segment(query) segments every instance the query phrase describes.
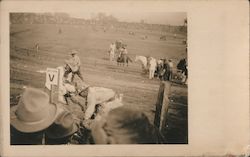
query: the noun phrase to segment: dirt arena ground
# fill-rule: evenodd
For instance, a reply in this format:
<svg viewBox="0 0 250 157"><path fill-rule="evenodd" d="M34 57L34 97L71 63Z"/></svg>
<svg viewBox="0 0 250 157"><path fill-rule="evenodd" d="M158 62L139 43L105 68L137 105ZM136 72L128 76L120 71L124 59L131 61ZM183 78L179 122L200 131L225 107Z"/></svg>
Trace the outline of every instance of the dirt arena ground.
<svg viewBox="0 0 250 157"><path fill-rule="evenodd" d="M115 62L108 61L108 50L110 43L121 38L127 44L128 54L134 61L135 55L149 55L157 59L164 58L172 58L175 64L186 55L185 46L181 41L186 40L186 34L177 34L176 38L173 33L167 33L167 41L161 41L160 37L162 33L160 31L138 30L132 30L116 28L109 29L105 32L101 28L89 26L75 25L42 24L38 25L32 24L16 24L10 26L10 91L11 105L15 105L24 86L30 86L43 89L45 82L45 74L37 72L40 70L46 70L47 67L54 68L63 65L64 61L68 56L70 50L75 49L79 51L79 56L82 62L81 71L86 82L93 86L100 86L110 88L118 92L124 94L124 104L132 108L142 110L147 114L151 122L153 122L156 102L160 81L157 79L149 80L148 76L141 74L141 65L134 62L127 67L118 67ZM34 51L28 53L24 50L18 48L34 49L37 42L40 49L38 53ZM148 39L144 40L140 38L144 35L148 35ZM129 31L135 32L135 35L129 35ZM57 33L59 29L63 30L61 34Z"/></svg>

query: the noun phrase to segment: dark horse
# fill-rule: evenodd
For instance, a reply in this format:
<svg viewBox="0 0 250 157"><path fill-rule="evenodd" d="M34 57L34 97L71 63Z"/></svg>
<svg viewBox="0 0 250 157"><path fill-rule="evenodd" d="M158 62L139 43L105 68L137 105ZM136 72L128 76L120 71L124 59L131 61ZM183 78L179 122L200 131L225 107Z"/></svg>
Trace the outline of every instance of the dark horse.
<svg viewBox="0 0 250 157"><path fill-rule="evenodd" d="M126 62L128 67L129 60L132 64L132 61L130 57L125 54L120 54L122 55L118 56L117 61L117 65L119 66L123 65L124 67Z"/></svg>

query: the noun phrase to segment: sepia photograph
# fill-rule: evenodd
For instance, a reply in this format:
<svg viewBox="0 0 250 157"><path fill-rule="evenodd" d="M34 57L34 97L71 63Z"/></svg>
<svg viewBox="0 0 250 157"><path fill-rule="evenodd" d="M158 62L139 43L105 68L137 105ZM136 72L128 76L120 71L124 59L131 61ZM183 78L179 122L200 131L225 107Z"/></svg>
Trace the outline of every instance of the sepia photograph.
<svg viewBox="0 0 250 157"><path fill-rule="evenodd" d="M0 126L0 156L7 157L72 157L87 156L96 157L139 156L143 157L190 156L250 156L249 141L250 134L249 109L249 2L244 0L222 0L218 1L196 0L173 0L169 1L161 0L142 0L138 1L126 0L115 1L111 0L100 1L78 0L58 0L54 1L46 0L2 0L0 4Z"/></svg>
<svg viewBox="0 0 250 157"><path fill-rule="evenodd" d="M142 11L134 12L132 16L129 12L102 12L95 11L89 12L9 12L10 66L10 145L61 145L70 144L75 145L114 144L188 144L188 40L187 36L188 18L186 12L150 12Z"/></svg>

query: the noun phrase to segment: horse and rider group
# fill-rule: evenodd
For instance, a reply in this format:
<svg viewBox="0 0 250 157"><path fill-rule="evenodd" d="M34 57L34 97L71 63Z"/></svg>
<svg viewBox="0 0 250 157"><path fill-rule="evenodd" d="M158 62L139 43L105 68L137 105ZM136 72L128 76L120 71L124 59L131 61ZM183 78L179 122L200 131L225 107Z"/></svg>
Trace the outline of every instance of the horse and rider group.
<svg viewBox="0 0 250 157"><path fill-rule="evenodd" d="M131 59L128 55L127 46L127 45L122 42L122 40L117 40L119 41L113 42L111 43L109 49L109 59L110 61L114 61L116 60L118 66L122 66L121 65L125 66L125 62L126 63L128 67L128 63L133 61Z"/></svg>
<svg viewBox="0 0 250 157"><path fill-rule="evenodd" d="M178 80L178 82L185 84L187 83L187 79L188 75L187 70L187 59L185 58L181 59L175 68L174 63L173 63L172 59L165 58L157 60L154 58L150 56L140 56L136 55L135 60L135 62L139 61L141 63L142 67L143 73L148 73L149 75L149 79L158 78L161 80L168 81ZM117 61L117 65L125 65L126 62L127 66L129 62L132 62L132 59L128 56L127 45L122 42L122 40L117 40L119 41L113 42L111 43L108 51L109 53L109 60L112 61Z"/></svg>

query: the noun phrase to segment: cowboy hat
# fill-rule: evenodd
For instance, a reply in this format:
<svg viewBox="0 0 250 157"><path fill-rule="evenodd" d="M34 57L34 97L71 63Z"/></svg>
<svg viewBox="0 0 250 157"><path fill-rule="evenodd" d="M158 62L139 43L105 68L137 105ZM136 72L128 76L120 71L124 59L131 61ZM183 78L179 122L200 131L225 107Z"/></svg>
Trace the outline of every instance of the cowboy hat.
<svg viewBox="0 0 250 157"><path fill-rule="evenodd" d="M33 88L26 88L17 105L12 107L11 106L10 113L11 116L10 121L11 125L19 131L28 133L40 131L47 128L48 127L53 123L56 118L58 110L58 109L57 105L51 104L49 102L49 96L44 92L40 90Z"/></svg>
<svg viewBox="0 0 250 157"><path fill-rule="evenodd" d="M73 116L70 112L65 110L62 114L60 114L56 120L46 131L46 135L47 137L52 139L63 138L73 134L78 131L78 127L75 121L74 120Z"/></svg>
<svg viewBox="0 0 250 157"><path fill-rule="evenodd" d="M77 54L79 52L75 50L73 50L69 53L72 55L73 54Z"/></svg>

